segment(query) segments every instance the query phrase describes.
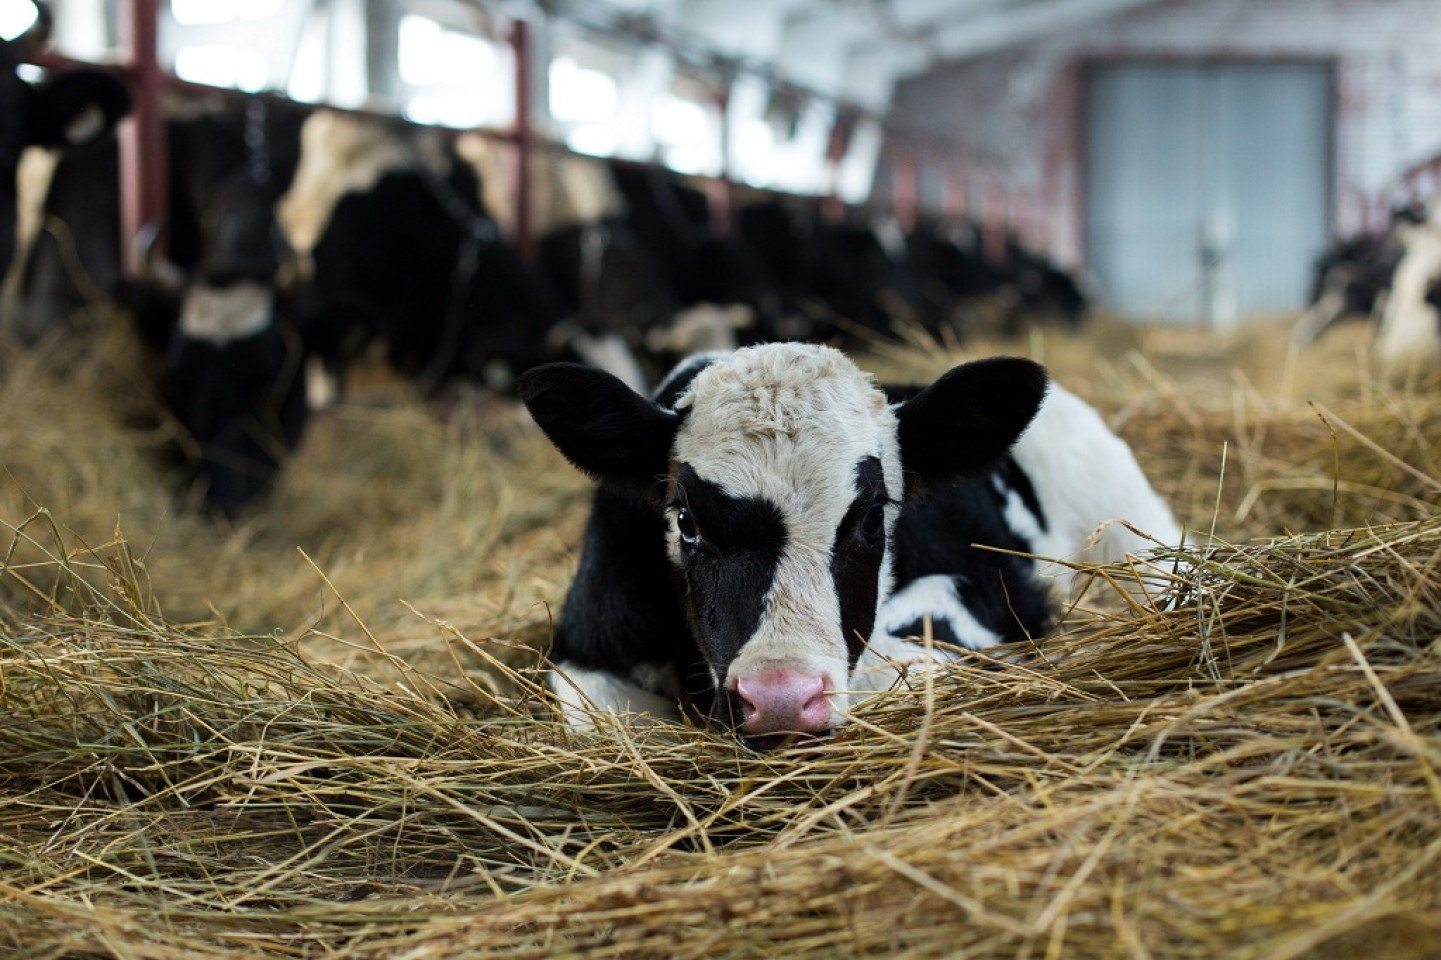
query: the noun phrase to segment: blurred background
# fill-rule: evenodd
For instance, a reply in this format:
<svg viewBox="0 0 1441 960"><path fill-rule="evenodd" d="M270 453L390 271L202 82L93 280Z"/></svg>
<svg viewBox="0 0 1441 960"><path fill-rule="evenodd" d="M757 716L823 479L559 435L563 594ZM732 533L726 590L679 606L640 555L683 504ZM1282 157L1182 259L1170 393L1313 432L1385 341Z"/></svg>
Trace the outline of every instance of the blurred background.
<svg viewBox="0 0 1441 960"><path fill-rule="evenodd" d="M1431 0L582 0L533 4L422 0L54 0L53 51L70 59L127 64L133 21L155 19L157 65L169 78L403 117L416 123L526 133L578 153L659 163L677 172L895 212L905 222L925 213L961 216L1013 233L1066 267L1088 266L1103 302L1121 313L1152 319L1227 325L1304 306L1312 263L1331 237L1379 229L1393 205L1433 189L1441 137L1441 9Z"/></svg>
<svg viewBox="0 0 1441 960"><path fill-rule="evenodd" d="M1125 359L1153 385L1224 404L1237 379L1286 401L1371 388L1380 372L1441 367L1441 6L1431 0L237 0L0 0L0 268L0 344L10 369L68 377L82 356L103 358L109 376L87 382L129 444L154 453L156 510L180 501L233 520L286 485L282 465L328 442L338 421L395 402L437 422L489 403L513 418L517 379L529 368L559 359L602 367L643 391L688 353L797 339L842 346L888 377L930 377L961 355L1027 353L1096 398L1098 370Z"/></svg>

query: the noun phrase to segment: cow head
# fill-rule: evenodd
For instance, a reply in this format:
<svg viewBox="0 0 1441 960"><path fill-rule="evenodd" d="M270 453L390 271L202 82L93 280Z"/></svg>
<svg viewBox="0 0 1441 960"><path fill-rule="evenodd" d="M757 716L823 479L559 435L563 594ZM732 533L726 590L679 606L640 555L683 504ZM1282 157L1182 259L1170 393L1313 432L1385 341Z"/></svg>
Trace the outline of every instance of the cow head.
<svg viewBox="0 0 1441 960"><path fill-rule="evenodd" d="M770 344L735 351L699 370L671 409L641 397L604 372L560 364L535 369L520 380L521 397L552 442L581 470L652 504L668 521L665 547L680 585L683 608L716 692L711 716L753 737L787 731L824 731L840 722L849 676L873 629L877 608L892 589L892 535L903 501L989 464L1004 454L1032 419L1047 389L1044 369L1024 359L993 359L962 365L899 405L891 405L873 380L836 349L812 345Z"/></svg>
<svg viewBox="0 0 1441 960"><path fill-rule="evenodd" d="M20 31L19 36L5 37L6 24L0 21L0 278L6 272L14 253L16 171L22 151L28 146L71 147L88 144L105 133L129 111L130 97L123 83L111 75L93 69L73 70L32 86L16 74L19 59L38 42L49 22L48 9L34 3L35 20L17 19L14 29ZM33 5L20 3L19 8Z"/></svg>

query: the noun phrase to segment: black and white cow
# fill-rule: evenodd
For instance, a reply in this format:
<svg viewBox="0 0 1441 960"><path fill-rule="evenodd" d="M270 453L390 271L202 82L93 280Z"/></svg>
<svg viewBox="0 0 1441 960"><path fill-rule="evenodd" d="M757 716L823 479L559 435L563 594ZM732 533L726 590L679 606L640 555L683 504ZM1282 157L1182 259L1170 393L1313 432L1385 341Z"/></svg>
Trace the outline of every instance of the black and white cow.
<svg viewBox="0 0 1441 960"><path fill-rule="evenodd" d="M1379 325L1374 347L1377 359L1389 370L1403 372L1441 364L1441 203L1433 203L1428 215L1418 220L1398 223L1393 231L1401 250L1379 318Z"/></svg>
<svg viewBox="0 0 1441 960"><path fill-rule="evenodd" d="M1378 326L1373 351L1383 367L1398 371L1441 362L1441 214L1435 200L1428 204L1419 202L1393 208L1386 233L1366 234L1337 242L1317 260L1310 304L1292 330L1294 345L1306 348L1337 323L1352 318L1372 321Z"/></svg>
<svg viewBox="0 0 1441 960"><path fill-rule="evenodd" d="M547 359L547 338L562 316L553 292L500 236L498 225L484 205L475 172L438 133L321 110L305 123L301 167L278 212L287 234L311 267L302 323L309 348L338 367L372 341L384 342L393 367L430 388L449 378L472 379L504 392L513 389L516 374Z"/></svg>
<svg viewBox="0 0 1441 960"><path fill-rule="evenodd" d="M580 567L556 628L551 682L569 722L586 727L593 708L675 716L679 706L760 739L785 731L820 732L844 723L853 697L892 685L902 663L928 660L925 650L905 641L931 626L934 637L972 650L1037 636L1050 624L1051 600L1044 580L1057 572L1028 560L971 546L980 544L1050 557L1113 561L1153 545L1117 519L1176 544L1182 533L1125 446L1086 403L1048 381L1042 368L1024 359L990 359L960 366L926 388L885 391L836 349L814 345L770 344L689 359L647 399L602 372L564 364L538 368L521 380L521 397L552 442L581 470L600 480L581 553Z"/></svg>
<svg viewBox="0 0 1441 960"><path fill-rule="evenodd" d="M1359 236L1338 241L1325 251L1315 262L1309 305L1291 332L1293 340L1298 347L1308 346L1335 325L1347 319L1372 320L1389 286L1401 253L1400 245L1388 234Z"/></svg>
<svg viewBox="0 0 1441 960"><path fill-rule="evenodd" d="M143 278L123 277L120 228L119 149L116 137L105 137L66 152L55 165L40 199L39 219L47 225L32 238L18 294L26 339L34 339L60 326L96 294L108 295L134 315L141 335L156 349L164 349L176 310ZM253 97L244 102L212 98L170 103L166 125L167 223L149 225L167 234L167 260L190 272L213 244L206 219L213 209L212 197L227 183L242 174L266 183L275 196L286 190L299 158L299 129L311 109L271 97Z"/></svg>
<svg viewBox="0 0 1441 960"><path fill-rule="evenodd" d="M8 273L16 252L17 206L16 175L22 152L28 147L78 149L98 140L128 112L131 101L127 90L119 79L97 70L81 69L58 74L39 83L29 84L17 74L19 59L35 39L29 34L10 40L0 39L0 279ZM43 23L46 9L36 4L37 22Z"/></svg>
<svg viewBox="0 0 1441 960"><path fill-rule="evenodd" d="M308 417L303 349L290 297L282 290L279 276L288 253L274 220L274 188L243 171L214 186L201 211L205 239L201 256L189 271L179 271L178 318L168 340L160 386L163 398L192 441L189 474L208 506L230 516L268 492L286 457L297 445Z"/></svg>

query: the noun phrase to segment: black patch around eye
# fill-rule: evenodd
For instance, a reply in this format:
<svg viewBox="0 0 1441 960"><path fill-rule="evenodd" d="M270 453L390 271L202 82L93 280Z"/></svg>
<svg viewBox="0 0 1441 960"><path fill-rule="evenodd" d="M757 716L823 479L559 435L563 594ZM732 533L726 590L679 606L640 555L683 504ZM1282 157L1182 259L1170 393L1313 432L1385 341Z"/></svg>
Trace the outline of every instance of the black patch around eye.
<svg viewBox="0 0 1441 960"><path fill-rule="evenodd" d="M884 535L884 504L878 503L872 505L866 510L860 525L860 532L867 540L875 540Z"/></svg>
<svg viewBox="0 0 1441 960"><path fill-rule="evenodd" d="M683 463L678 468L676 500L687 510L692 521L709 546L719 554L737 550L773 554L778 558L785 541L785 532L780 510L775 504L758 497L734 497L723 491L720 487L701 478L691 466Z"/></svg>
<svg viewBox="0 0 1441 960"><path fill-rule="evenodd" d="M677 477L677 497L702 538L700 549L684 550L677 576L681 582L685 613L702 654L716 674L723 678L733 660L758 628L787 536L780 508L760 497L733 497L698 476L690 465L681 463ZM726 718L713 713L711 718L719 720Z"/></svg>
<svg viewBox="0 0 1441 960"><path fill-rule="evenodd" d="M885 542L884 506L887 502L882 465L878 457L868 456L858 462L855 470L857 494L838 528L832 553L831 568L841 612L841 625L847 648L850 667L854 667L873 630L877 610L880 566L884 556Z"/></svg>

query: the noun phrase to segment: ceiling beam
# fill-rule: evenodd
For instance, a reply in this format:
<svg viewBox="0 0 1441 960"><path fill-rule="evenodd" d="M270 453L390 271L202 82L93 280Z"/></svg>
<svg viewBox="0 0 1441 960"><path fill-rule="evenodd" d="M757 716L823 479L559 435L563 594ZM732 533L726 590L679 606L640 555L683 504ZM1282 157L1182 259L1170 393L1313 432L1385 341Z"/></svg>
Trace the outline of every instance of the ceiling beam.
<svg viewBox="0 0 1441 960"><path fill-rule="evenodd" d="M702 39L726 55L770 62L781 46L787 19L806 0L677 0L666 19L667 26Z"/></svg>
<svg viewBox="0 0 1441 960"><path fill-rule="evenodd" d="M1016 5L1017 0L890 0L889 7L891 20L898 30L910 34L919 34L926 30L947 25Z"/></svg>
<svg viewBox="0 0 1441 960"><path fill-rule="evenodd" d="M943 62L972 59L1012 46L1062 32L1101 19L1168 0L1042 0L1008 10L1001 10L950 26L936 33L930 45L934 60Z"/></svg>
<svg viewBox="0 0 1441 960"><path fill-rule="evenodd" d="M786 22L784 36L775 56L775 68L783 74L794 77L804 84L832 93L839 91L846 81L850 56L855 48L869 38L887 34L886 25L871 6L841 6L812 3L798 10Z"/></svg>

